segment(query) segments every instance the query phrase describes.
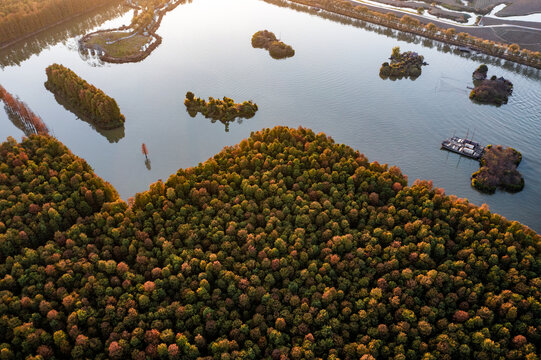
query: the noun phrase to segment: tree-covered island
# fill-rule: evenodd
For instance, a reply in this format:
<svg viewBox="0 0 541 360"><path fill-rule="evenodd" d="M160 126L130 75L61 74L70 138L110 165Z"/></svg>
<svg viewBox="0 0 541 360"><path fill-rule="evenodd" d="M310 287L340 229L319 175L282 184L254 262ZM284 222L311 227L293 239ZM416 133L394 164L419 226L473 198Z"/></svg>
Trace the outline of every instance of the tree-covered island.
<svg viewBox="0 0 541 360"><path fill-rule="evenodd" d="M277 59L281 59L294 56L295 52L291 46L284 43L276 38L275 34L271 32L266 30L262 30L255 33L252 37L251 43L254 48L263 48L269 51L269 53L273 58Z"/></svg>
<svg viewBox="0 0 541 360"><path fill-rule="evenodd" d="M420 76L422 71L421 67L428 64L424 60L423 56L411 51L400 53L400 48L397 46L392 49L392 54L390 58L390 62L384 62L380 69L380 76L385 79L390 77L395 78L409 77L414 79Z"/></svg>
<svg viewBox="0 0 541 360"><path fill-rule="evenodd" d="M500 145L488 145L485 149L480 161L481 166L479 170L472 174L472 186L480 191L488 193L493 193L499 188L511 192L517 192L522 190L524 186L524 180L517 168L522 159L521 153L511 147L505 148Z"/></svg>
<svg viewBox="0 0 541 360"><path fill-rule="evenodd" d="M57 64L53 64L46 69L47 79L45 85L48 90L52 92L63 100L69 105L69 109L73 111L78 117L91 122L101 129L111 129L120 127L124 125L125 119L114 99L106 95L103 91L88 83L67 67Z"/></svg>
<svg viewBox="0 0 541 360"><path fill-rule="evenodd" d="M512 94L513 88L513 84L508 80L501 77L492 76L490 79L487 79L488 66L482 65L477 69L476 69L472 76L474 80L475 87L471 90L469 97L474 101L479 103L499 105L506 104L508 101L508 97Z"/></svg>
<svg viewBox="0 0 541 360"><path fill-rule="evenodd" d="M258 109L258 105L250 101L245 101L242 103L235 103L233 99L225 97L221 100L210 97L208 101L196 97L191 91L186 93L185 103L187 110L191 117L195 117L199 111L205 117L222 122L226 126L226 130L228 132L229 124L239 118L243 118L248 119L253 117Z"/></svg>

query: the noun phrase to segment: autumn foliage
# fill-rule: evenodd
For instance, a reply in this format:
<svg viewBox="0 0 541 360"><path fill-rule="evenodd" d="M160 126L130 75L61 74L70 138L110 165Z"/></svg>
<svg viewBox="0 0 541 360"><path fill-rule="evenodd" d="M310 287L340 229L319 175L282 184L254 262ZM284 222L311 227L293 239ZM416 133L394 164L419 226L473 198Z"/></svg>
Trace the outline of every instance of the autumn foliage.
<svg viewBox="0 0 541 360"><path fill-rule="evenodd" d="M276 38L275 34L267 30L262 30L255 33L252 37L251 43L254 48L263 48L269 51L269 53L273 58L277 59L281 59L294 56L295 52L291 46L284 43Z"/></svg>
<svg viewBox="0 0 541 360"><path fill-rule="evenodd" d="M101 209L103 203L119 199L115 189L95 175L89 165L83 160L75 156L63 145L52 137L33 135L19 144L11 137L0 145L0 263L5 264L5 260L23 251L41 246L54 238L62 244L68 246L74 242L65 238L58 232L68 229L75 223ZM45 269L47 274L54 274L58 271L51 265Z"/></svg>
<svg viewBox="0 0 541 360"><path fill-rule="evenodd" d="M4 358L37 356L62 358L131 359L536 359L540 341L541 238L526 227L433 188L429 182L418 182L410 187L398 168L369 162L362 154L310 130L279 127L256 132L235 147L229 147L199 166L179 171L166 181L153 184L147 192L137 194L131 207L120 201L98 203L102 208L71 220L74 225L34 242L16 243L0 265L0 349ZM20 154L20 147L39 152L43 138L34 137L20 146L12 140L2 146L2 170L19 160L19 169L1 178L0 207L8 204L19 212L1 212L0 242L20 241L21 221L30 197L45 196L63 186L80 195L59 194L58 201L66 198L64 209L73 209L82 199L76 185L87 187L94 175L67 174L67 184L54 172L25 173L32 168ZM44 147L65 148L49 139ZM29 189L26 182L51 186ZM44 207L46 198L35 204Z"/></svg>
<svg viewBox="0 0 541 360"><path fill-rule="evenodd" d="M86 12L99 7L117 2L117 0L27 0L23 1L19 0L2 0L0 3L0 44L15 40L47 27L63 21L72 16Z"/></svg>
<svg viewBox="0 0 541 360"><path fill-rule="evenodd" d="M106 95L103 91L88 83L68 68L58 64L53 64L46 69L47 79L45 86L51 91L69 103L79 117L90 119L97 127L104 129L110 129L123 126L126 118L121 113L116 101L112 98Z"/></svg>
<svg viewBox="0 0 541 360"><path fill-rule="evenodd" d="M213 120L213 121L218 120L226 126L226 132L229 128L229 124L239 118L252 118L258 110L258 105L250 101L245 101L242 103L235 103L233 99L224 96L222 100L210 97L208 101L194 96L193 92L187 91L184 103L188 112L191 117L195 117L199 112L204 116Z"/></svg>

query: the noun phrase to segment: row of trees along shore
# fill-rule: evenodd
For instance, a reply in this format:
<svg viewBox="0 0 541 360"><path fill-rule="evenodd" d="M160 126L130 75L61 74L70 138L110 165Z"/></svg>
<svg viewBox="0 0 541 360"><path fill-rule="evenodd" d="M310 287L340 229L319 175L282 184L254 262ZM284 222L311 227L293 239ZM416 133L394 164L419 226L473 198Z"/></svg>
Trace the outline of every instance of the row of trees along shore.
<svg viewBox="0 0 541 360"><path fill-rule="evenodd" d="M367 161L362 154L310 130L278 127L257 132L194 168L180 170L165 182L157 181L127 204L80 159L53 138L34 135L18 144L12 138L0 146L0 354L3 359L81 358L98 359L360 359L365 360L538 359L541 336L541 237L525 226L445 193L425 181L409 186L398 168Z"/></svg>
<svg viewBox="0 0 541 360"><path fill-rule="evenodd" d="M49 130L41 118L37 115L23 102L8 92L4 87L0 85L0 99L4 102L6 110L13 116L16 117L16 126L19 125L27 137L32 134L39 134L43 135L48 134Z"/></svg>
<svg viewBox="0 0 541 360"><path fill-rule="evenodd" d="M103 129L113 129L124 125L125 117L121 113L116 101L112 98L106 95L103 91L88 83L67 67L57 64L53 64L46 68L47 80L45 87L69 103L77 113L78 116L88 118L97 126Z"/></svg>
<svg viewBox="0 0 541 360"><path fill-rule="evenodd" d="M422 36L454 45L467 47L480 52L507 60L541 69L541 53L538 51L533 51L526 49L521 49L517 43L509 44L492 41L477 37L464 32L457 33L456 29L452 28L441 28L432 23L424 24L417 19L407 15L399 17L393 13L385 13L372 10L364 6L360 5L355 6L352 2L345 0L289 0L295 3L319 8L342 15L377 24L398 30Z"/></svg>
<svg viewBox="0 0 541 360"><path fill-rule="evenodd" d="M85 13L89 11L108 4L121 2L117 0L27 0L23 1L19 0L2 0L0 3L0 46L61 22L73 16Z"/></svg>

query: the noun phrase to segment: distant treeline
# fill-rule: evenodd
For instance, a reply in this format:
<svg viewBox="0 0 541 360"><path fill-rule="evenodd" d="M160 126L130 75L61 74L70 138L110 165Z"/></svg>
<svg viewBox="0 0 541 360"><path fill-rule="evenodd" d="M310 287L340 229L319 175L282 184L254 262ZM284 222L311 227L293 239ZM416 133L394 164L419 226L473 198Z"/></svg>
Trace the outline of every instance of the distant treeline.
<svg viewBox="0 0 541 360"><path fill-rule="evenodd" d="M17 42L0 51L0 68L8 66L18 65L33 55L38 54L45 48L52 46L65 41L71 38L83 35L107 21L120 16L128 11L129 7L121 4L112 4L89 12L82 16L75 17L71 20L63 22L59 25L53 26L48 31L44 31ZM88 53L82 53L81 56L88 57Z"/></svg>
<svg viewBox="0 0 541 360"><path fill-rule="evenodd" d="M84 0L2 0L0 3L0 45L13 41L52 25L62 22L73 16L78 15L102 6L113 3L118 3L118 0L94 0L90 1Z"/></svg>
<svg viewBox="0 0 541 360"><path fill-rule="evenodd" d="M322 9L335 14L364 21L439 41L452 45L463 46L482 53L541 69L541 52L522 49L517 43L510 44L497 42L477 37L464 32L457 33L456 28L441 28L432 23L424 24L417 19L407 15L399 17L393 13L375 11L361 5L356 5L346 0L291 0L291 2L283 0L263 0L278 6L286 6L299 10L304 6L310 9ZM318 12L318 16L329 17L323 12ZM292 6L293 2L301 7Z"/></svg>
<svg viewBox="0 0 541 360"><path fill-rule="evenodd" d="M45 84L46 88L67 101L77 111L76 115L90 119L98 127L104 129L110 129L119 127L124 124L125 118L121 113L116 101L112 98L106 95L103 91L88 83L68 68L58 64L53 64L46 69L47 76L48 80Z"/></svg>

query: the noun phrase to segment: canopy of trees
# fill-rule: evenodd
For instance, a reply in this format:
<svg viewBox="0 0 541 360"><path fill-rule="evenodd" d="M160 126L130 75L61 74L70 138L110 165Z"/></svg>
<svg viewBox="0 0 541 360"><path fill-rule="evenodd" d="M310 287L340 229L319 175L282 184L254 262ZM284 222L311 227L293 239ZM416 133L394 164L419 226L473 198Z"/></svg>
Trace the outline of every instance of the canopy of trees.
<svg viewBox="0 0 541 360"><path fill-rule="evenodd" d="M384 62L380 69L380 76L385 79L389 77L394 78L398 78L407 77L416 78L421 75L422 69L421 67L426 64L423 56L411 51L400 53L400 47L393 47L392 53L390 58L391 62Z"/></svg>
<svg viewBox="0 0 541 360"><path fill-rule="evenodd" d="M510 147L506 148L500 145L487 145L480 161L481 166L479 170L472 175L472 186L483 192L490 193L494 193L498 187L511 192L521 191L524 186L524 180L517 168L522 159L522 154L516 150Z"/></svg>
<svg viewBox="0 0 541 360"><path fill-rule="evenodd" d="M94 0L90 1L86 0L2 0L0 3L0 44L15 40L54 24L64 21L68 18L111 3L118 3L118 0Z"/></svg>
<svg viewBox="0 0 541 360"><path fill-rule="evenodd" d="M262 48L267 49L272 57L276 59L280 59L294 56L295 52L291 46L284 43L276 38L275 34L267 30L263 30L255 33L252 37L251 43L254 48Z"/></svg>
<svg viewBox="0 0 541 360"><path fill-rule="evenodd" d="M498 78L494 76L487 80L488 67L486 65L482 65L477 69L475 70L472 76L475 87L471 90L469 97L476 102L481 103L498 105L506 104L508 101L508 97L513 93L513 84L508 80L502 77Z"/></svg>
<svg viewBox="0 0 541 360"><path fill-rule="evenodd" d="M67 67L58 64L54 64L46 68L47 80L45 84L46 88L66 101L72 108L79 117L89 119L98 127L104 129L110 129L123 126L125 118L121 113L116 101L112 98L106 95L103 91L88 83Z"/></svg>
<svg viewBox="0 0 541 360"><path fill-rule="evenodd" d="M89 165L83 160L75 156L62 144L52 137L33 135L19 144L12 138L1 144L0 149L0 263L4 263L7 257L18 254L25 248L36 248L52 238L57 231L66 230L77 221L101 209L102 204L119 199L115 189L95 175Z"/></svg>
<svg viewBox="0 0 541 360"><path fill-rule="evenodd" d="M221 100L210 97L208 101L197 97L191 92L187 92L185 100L185 105L191 117L195 117L199 111L207 118L221 121L226 127L227 132L229 128L229 124L239 118L252 118L258 110L258 105L250 101L245 101L242 103L235 103L233 99L226 97Z"/></svg>
<svg viewBox="0 0 541 360"><path fill-rule="evenodd" d="M157 182L128 205L117 200L85 165L53 139L35 136L19 145L11 139L1 147L0 208L0 222L0 243L13 242L0 264L0 353L3 358L38 356L45 358L148 359L537 359L540 341L541 237L526 227L446 194L425 181L409 186L398 168L369 162L362 154L310 130L279 127L258 132L196 167L178 171L165 182ZM37 230L29 232L26 216L39 220ZM62 167L46 168L64 159ZM60 211L77 212L67 217ZM61 228L53 221L66 221ZM29 152L43 155L24 157Z"/></svg>

